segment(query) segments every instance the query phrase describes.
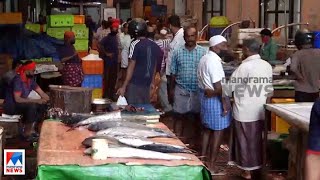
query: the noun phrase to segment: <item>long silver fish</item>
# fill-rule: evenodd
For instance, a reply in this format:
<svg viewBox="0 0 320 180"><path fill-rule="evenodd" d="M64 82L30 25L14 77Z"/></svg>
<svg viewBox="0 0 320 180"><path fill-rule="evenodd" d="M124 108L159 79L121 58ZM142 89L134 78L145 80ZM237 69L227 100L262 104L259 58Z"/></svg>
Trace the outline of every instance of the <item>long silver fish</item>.
<svg viewBox="0 0 320 180"><path fill-rule="evenodd" d="M119 111L113 111L115 112L106 113L101 115L90 117L86 119L79 122L72 127L72 129L76 128L77 127L88 125L94 123L102 122L107 121L114 121L118 119L120 120L121 118L121 112Z"/></svg>
<svg viewBox="0 0 320 180"><path fill-rule="evenodd" d="M107 139L109 144L117 145L120 147L134 147L139 149L148 150L165 153L192 153L191 151L182 146L173 145L169 144L161 143L154 142L148 139L143 138L129 137L119 137L99 136L94 136L92 137L87 138L81 143L86 147L91 147L92 145L92 139Z"/></svg>
<svg viewBox="0 0 320 180"><path fill-rule="evenodd" d="M174 137L171 133L167 133L154 131L137 129L126 127L114 127L104 130L98 131L96 135L106 135L114 137L119 136L130 136L143 138L162 137Z"/></svg>
<svg viewBox="0 0 320 180"><path fill-rule="evenodd" d="M109 147L108 151L107 152L107 157L112 158L132 158L145 159L164 160L189 160L190 158L185 157L181 156L168 154L164 153L138 149L127 147ZM91 148L84 150L84 153L88 155L91 154Z"/></svg>
<svg viewBox="0 0 320 180"><path fill-rule="evenodd" d="M171 135L174 136L171 132L163 130L159 128L155 128L149 127L140 123L140 124L132 122L122 121L105 121L107 122L103 122L93 123L88 126L88 129L91 131L97 132L98 131L105 130L109 128L118 127L127 127L136 129L147 130L154 131L162 133L166 133Z"/></svg>

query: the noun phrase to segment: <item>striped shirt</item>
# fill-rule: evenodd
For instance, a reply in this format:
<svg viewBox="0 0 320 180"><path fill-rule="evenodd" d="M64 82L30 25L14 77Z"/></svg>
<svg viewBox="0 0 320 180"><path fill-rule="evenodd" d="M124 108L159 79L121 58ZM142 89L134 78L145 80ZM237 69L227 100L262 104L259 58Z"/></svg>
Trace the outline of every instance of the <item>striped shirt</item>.
<svg viewBox="0 0 320 180"><path fill-rule="evenodd" d="M168 52L170 47L171 39L158 39L160 40L156 40L155 43L160 47L164 54L161 64L161 72L164 72L166 67L166 63L168 56Z"/></svg>
<svg viewBox="0 0 320 180"><path fill-rule="evenodd" d="M206 49L198 45L194 48L194 49L190 51L184 46L174 51L173 53L171 65L171 74L175 76L176 76L176 81L177 85L178 85L184 89L189 91L194 92L198 90L198 86L197 71L200 60L206 53Z"/></svg>

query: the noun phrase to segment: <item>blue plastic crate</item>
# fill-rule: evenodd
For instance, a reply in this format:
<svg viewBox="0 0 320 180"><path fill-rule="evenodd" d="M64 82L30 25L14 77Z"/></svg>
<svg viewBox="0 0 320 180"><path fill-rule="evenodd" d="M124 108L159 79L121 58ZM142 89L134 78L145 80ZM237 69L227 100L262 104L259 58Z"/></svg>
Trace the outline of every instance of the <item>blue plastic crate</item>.
<svg viewBox="0 0 320 180"><path fill-rule="evenodd" d="M103 84L103 76L101 75L85 75L84 78L82 85L82 87L91 88L102 88Z"/></svg>

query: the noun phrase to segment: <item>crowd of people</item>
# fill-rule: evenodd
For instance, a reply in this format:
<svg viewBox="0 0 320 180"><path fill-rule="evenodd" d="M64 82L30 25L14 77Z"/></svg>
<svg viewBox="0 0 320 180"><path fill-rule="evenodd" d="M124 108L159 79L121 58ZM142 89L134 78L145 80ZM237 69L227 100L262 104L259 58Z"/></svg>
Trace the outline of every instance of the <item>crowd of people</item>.
<svg viewBox="0 0 320 180"><path fill-rule="evenodd" d="M272 80L273 76L272 67L268 62L276 59L277 47L272 39L272 33L266 29L261 32L262 44L256 39L247 39L243 41L242 49L243 53L241 64L230 77L236 81L227 81L222 64L229 49L227 40L222 36L218 35L211 37L209 41L209 51L203 47L197 44L198 36L198 31L196 27L182 27L179 16L174 15L168 18L168 27L156 25L139 18L129 19L123 23L116 19L111 19L102 22L101 27L92 36L98 43L99 56L104 60L105 97L114 100L119 96L125 96L129 104L150 104L150 94L157 73L161 79L158 93L163 112L173 117L173 129L177 135L203 156L208 157L204 161L214 174L221 171L214 166L221 147L230 151L230 164L236 165L244 171L243 176L247 179L261 179L261 169L263 164L262 135L265 116L264 104L269 103L273 93ZM34 122L34 114L44 107L49 98L39 87L32 78L35 67L34 63L28 62L18 66L13 79L14 83L8 90L10 95L5 98L5 114L27 113L26 121ZM296 41L299 50L291 56L291 70L297 76L296 89L296 102L304 101L315 102L319 95L320 62L314 60L320 57L319 50L312 49L302 34L297 34ZM64 39L65 44L59 51L61 62L65 64L62 72L63 76L63 84L71 86L80 86L83 79L81 62L73 45L75 41L74 33L66 31ZM319 111L318 104L314 106L312 115L313 119L312 124L319 125ZM311 140L309 153L318 155L320 149L312 144L317 140ZM41 96L40 100L34 100L28 99L29 94L33 89ZM35 130L31 128L29 135L37 137ZM253 78L261 80L254 82L245 80ZM260 92L252 93L252 89L259 89ZM315 159L319 156L312 156L308 159ZM230 149L226 146L221 146L228 143ZM315 137L319 134L315 129ZM29 104L36 104L36 106L29 106ZM272 81L262 81L267 79Z"/></svg>

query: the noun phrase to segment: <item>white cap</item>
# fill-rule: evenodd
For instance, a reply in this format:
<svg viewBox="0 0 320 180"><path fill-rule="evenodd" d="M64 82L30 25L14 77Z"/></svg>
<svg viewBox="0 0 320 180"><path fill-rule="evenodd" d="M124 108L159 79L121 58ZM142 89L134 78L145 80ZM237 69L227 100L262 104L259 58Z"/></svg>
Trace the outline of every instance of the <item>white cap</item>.
<svg viewBox="0 0 320 180"><path fill-rule="evenodd" d="M163 29L160 31L160 34L165 35L167 34L167 30Z"/></svg>
<svg viewBox="0 0 320 180"><path fill-rule="evenodd" d="M215 46L223 42L227 42L226 38L220 35L214 35L216 36L212 36L209 41L210 48L211 47Z"/></svg>

